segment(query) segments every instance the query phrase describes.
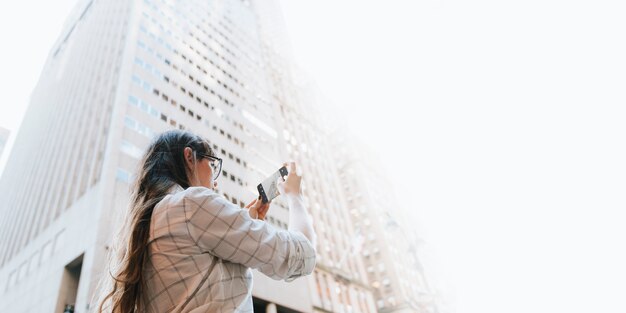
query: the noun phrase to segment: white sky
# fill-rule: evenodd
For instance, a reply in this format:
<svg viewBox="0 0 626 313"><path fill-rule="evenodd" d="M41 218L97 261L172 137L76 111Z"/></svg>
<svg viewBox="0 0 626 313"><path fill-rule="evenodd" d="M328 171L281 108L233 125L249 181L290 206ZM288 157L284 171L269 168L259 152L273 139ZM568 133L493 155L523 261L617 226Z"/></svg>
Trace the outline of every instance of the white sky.
<svg viewBox="0 0 626 313"><path fill-rule="evenodd" d="M49 51L60 34L64 22L76 2L75 0L58 0L52 1L25 0L21 1L4 1L0 3L0 37L2 41L2 49L0 49L0 67L2 71L0 78L0 86L3 97L0 106L0 127L8 128L11 132L8 143L0 157L0 174L2 173L10 151L13 146L16 132L22 120L32 92L37 82L46 60Z"/></svg>
<svg viewBox="0 0 626 313"><path fill-rule="evenodd" d="M462 1L458 0L384 1L282 0L286 20L297 61L313 77L331 100L352 112L347 120L356 133L379 151L405 207L415 213L415 223L422 231L431 251L439 279L451 299L455 294L457 313L626 312L625 188L626 166L624 90L626 81L625 7L616 1ZM0 114L0 125L13 130L18 126L27 101L47 55L74 1L17 1L0 4L0 28L4 49L0 49L3 98Z"/></svg>
<svg viewBox="0 0 626 313"><path fill-rule="evenodd" d="M439 281L447 282L449 297L456 295L456 311L477 313L626 312L625 189L626 185L625 108L626 59L624 5L603 1L462 1L458 0L384 1L283 0L283 7L296 58L335 102L351 109L350 121L354 129L380 151L406 208L416 213L415 224L422 229L439 273Z"/></svg>

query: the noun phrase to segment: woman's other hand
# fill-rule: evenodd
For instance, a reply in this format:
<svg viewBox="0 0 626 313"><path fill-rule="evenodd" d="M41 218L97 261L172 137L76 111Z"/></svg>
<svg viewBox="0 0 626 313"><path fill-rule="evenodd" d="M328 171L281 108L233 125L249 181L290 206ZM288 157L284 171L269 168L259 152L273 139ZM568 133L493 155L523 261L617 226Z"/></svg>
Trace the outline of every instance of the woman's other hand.
<svg viewBox="0 0 626 313"><path fill-rule="evenodd" d="M260 220L264 220L267 213L268 212L271 201L267 203L263 203L260 199L255 199L245 207L249 210L249 215L253 218L259 219Z"/></svg>

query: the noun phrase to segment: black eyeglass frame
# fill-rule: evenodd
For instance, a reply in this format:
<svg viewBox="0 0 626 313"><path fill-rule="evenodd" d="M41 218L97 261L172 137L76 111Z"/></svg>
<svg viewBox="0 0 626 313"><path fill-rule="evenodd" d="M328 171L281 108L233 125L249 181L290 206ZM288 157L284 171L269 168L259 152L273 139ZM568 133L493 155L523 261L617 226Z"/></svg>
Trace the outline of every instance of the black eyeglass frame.
<svg viewBox="0 0 626 313"><path fill-rule="evenodd" d="M218 167L217 174L213 173L213 180L216 180L219 176L221 174L222 166L222 159L211 155L205 154L201 154L200 152L199 156L203 158L206 158L213 161L218 161L219 163ZM213 167L212 165L213 170L215 170Z"/></svg>

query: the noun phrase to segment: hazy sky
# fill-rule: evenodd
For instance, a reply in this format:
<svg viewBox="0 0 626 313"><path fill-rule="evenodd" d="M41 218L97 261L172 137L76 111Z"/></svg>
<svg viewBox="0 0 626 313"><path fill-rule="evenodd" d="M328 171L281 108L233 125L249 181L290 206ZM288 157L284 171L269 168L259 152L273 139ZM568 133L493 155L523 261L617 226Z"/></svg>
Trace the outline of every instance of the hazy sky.
<svg viewBox="0 0 626 313"><path fill-rule="evenodd" d="M494 313L533 312L625 312L626 276L626 220L624 194L626 185L625 60L626 10L618 1L431 1L319 1L282 0L297 62L310 72L334 102L351 108L350 121L354 129L380 152L406 208L416 213L416 222L436 256L440 276L455 287L458 312Z"/></svg>
<svg viewBox="0 0 626 313"><path fill-rule="evenodd" d="M333 102L349 110L348 122L360 138L369 143L380 153L404 208L411 210L433 256L440 281L448 284L447 292L455 294L458 313L626 312L626 213L626 129L625 90L626 82L626 9L619 1L469 1L451 0L397 1L319 1L281 0L296 60L315 80ZM0 114L0 125L15 130L47 54L74 1L16 1L0 5L0 28L4 48L0 50L3 98Z"/></svg>
<svg viewBox="0 0 626 313"><path fill-rule="evenodd" d="M22 120L30 97L45 63L48 53L61 31L64 21L77 1L70 0L46 1L27 0L23 1L4 1L0 3L0 36L3 42L0 51L0 67L3 73L0 77L0 84L3 97L0 107L0 126L9 129L11 133L8 144L0 158L0 174L1 174L8 158L8 153L14 144L15 134Z"/></svg>

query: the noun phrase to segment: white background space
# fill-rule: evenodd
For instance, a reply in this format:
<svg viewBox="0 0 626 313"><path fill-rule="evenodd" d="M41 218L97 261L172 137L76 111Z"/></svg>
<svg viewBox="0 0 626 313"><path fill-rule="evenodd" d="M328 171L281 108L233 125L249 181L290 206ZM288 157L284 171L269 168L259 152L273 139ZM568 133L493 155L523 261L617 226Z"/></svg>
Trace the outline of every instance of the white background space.
<svg viewBox="0 0 626 313"><path fill-rule="evenodd" d="M411 210L433 254L439 281L460 312L490 313L537 312L626 312L626 237L625 216L626 158L625 87L626 81L625 6L616 1L335 1L306 1L282 0L295 57L336 104L348 107L350 124L357 133L380 152L405 209Z"/></svg>
<svg viewBox="0 0 626 313"><path fill-rule="evenodd" d="M281 0L297 63L313 77L329 99L348 110L347 122L356 134L379 152L403 207L413 213L415 225L421 230L432 258L429 265L448 300L455 304L457 312L485 313L626 312L626 216L625 212L626 164L626 43L626 9L617 1L444 1L377 1ZM0 54L2 101L0 105L0 126L16 130L46 57L74 1L4 1L0 8L0 28L3 44ZM4 152L0 169L8 155Z"/></svg>

